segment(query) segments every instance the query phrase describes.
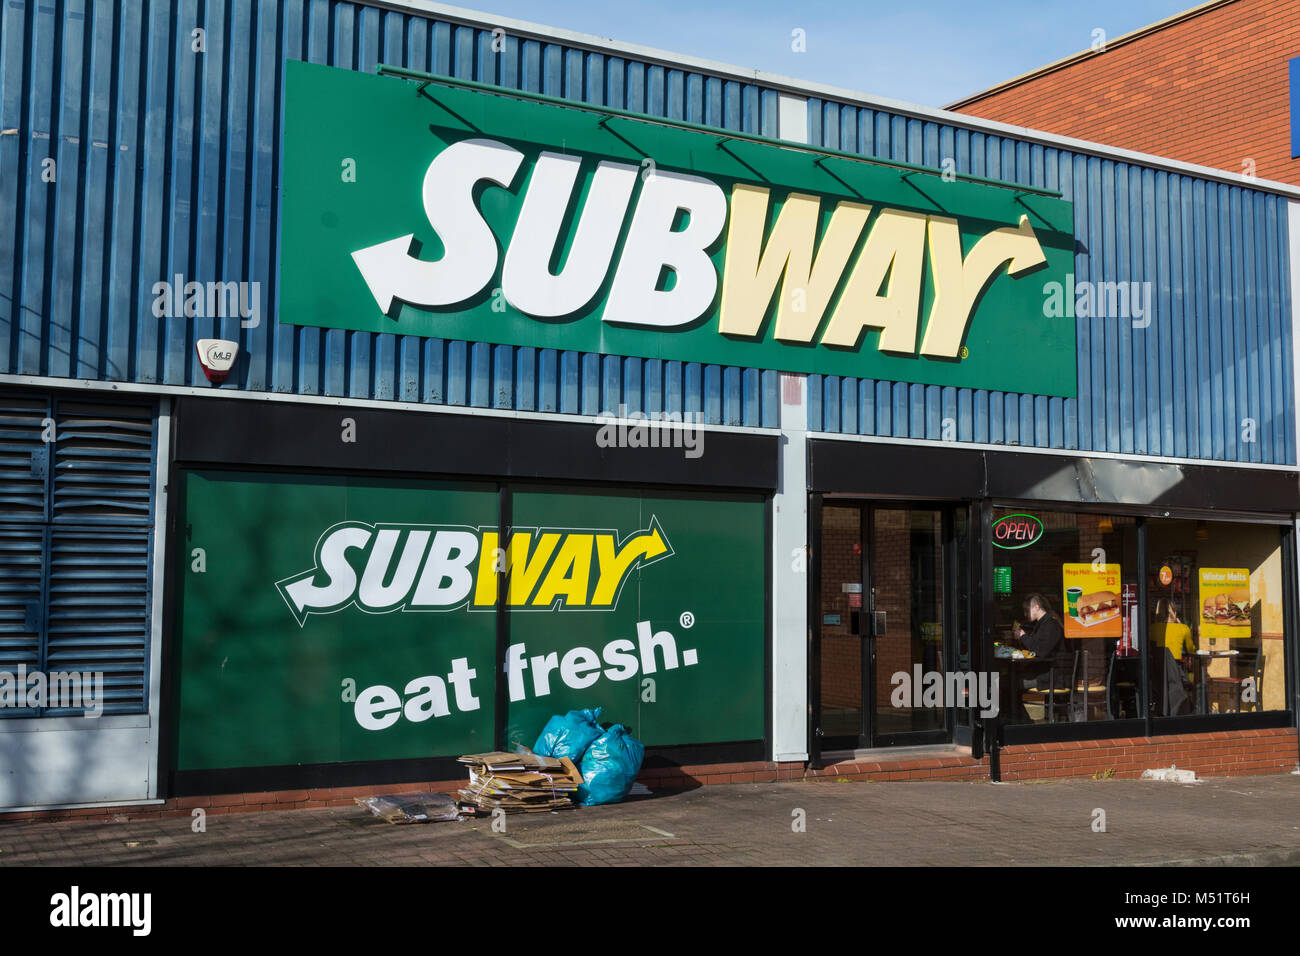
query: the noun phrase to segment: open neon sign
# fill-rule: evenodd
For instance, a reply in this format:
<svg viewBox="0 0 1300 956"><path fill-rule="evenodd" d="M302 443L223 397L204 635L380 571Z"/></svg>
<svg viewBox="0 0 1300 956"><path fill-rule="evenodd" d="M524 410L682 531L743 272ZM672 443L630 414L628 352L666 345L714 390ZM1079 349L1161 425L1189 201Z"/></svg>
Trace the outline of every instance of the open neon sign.
<svg viewBox="0 0 1300 956"><path fill-rule="evenodd" d="M993 524L993 542L995 546L1009 550L1025 548L1037 542L1043 536L1043 526L1041 521L1032 515L1022 514L1006 515Z"/></svg>

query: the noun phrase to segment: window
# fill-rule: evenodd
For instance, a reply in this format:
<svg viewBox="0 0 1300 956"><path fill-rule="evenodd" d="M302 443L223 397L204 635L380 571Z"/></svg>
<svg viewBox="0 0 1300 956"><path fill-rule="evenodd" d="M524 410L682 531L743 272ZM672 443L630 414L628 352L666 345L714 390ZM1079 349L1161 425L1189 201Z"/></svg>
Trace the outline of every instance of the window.
<svg viewBox="0 0 1300 956"><path fill-rule="evenodd" d="M1090 514L1003 507L993 510L994 655L999 674L1003 719L1009 724L1043 724L1139 718L1149 714L1156 719L1287 710L1284 617L1284 526L1277 524ZM1145 642L1148 660L1146 689L1141 688L1141 656ZM1138 523L1145 527L1145 552L1139 565ZM1145 576L1147 607L1139 607L1139 575Z"/></svg>
<svg viewBox="0 0 1300 956"><path fill-rule="evenodd" d="M1137 691L1140 667L1134 629L1137 622L1137 519L1130 516L1069 513L1023 508L996 508L993 517L995 663L998 669L1004 722L1012 724L1044 724L1141 717Z"/></svg>
<svg viewBox="0 0 1300 956"><path fill-rule="evenodd" d="M1282 529L1275 525L1151 518L1147 525L1148 581L1153 713L1156 717L1286 710L1284 659Z"/></svg>

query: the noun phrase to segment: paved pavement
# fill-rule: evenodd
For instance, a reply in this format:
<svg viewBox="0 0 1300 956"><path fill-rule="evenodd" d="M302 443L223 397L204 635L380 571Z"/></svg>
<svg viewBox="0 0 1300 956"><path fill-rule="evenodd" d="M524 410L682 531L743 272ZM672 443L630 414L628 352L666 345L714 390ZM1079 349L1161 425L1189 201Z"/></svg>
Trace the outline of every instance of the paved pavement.
<svg viewBox="0 0 1300 956"><path fill-rule="evenodd" d="M126 822L0 822L0 866L63 865L448 865L933 865L1300 865L1300 775L1281 774L1217 779L1189 785L1112 779L1023 783L863 782L776 783L717 786L631 798L620 805L506 818L506 833L494 833L490 819L403 826L385 824L359 807L206 816L206 832L194 833L190 818Z"/></svg>

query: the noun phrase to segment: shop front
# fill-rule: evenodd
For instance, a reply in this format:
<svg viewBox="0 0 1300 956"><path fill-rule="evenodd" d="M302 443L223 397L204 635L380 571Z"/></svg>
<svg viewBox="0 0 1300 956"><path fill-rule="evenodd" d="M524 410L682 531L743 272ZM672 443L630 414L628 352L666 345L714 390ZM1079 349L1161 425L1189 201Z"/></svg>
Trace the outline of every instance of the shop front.
<svg viewBox="0 0 1300 956"><path fill-rule="evenodd" d="M316 436L310 445L277 438L275 474L210 471L194 455L234 468L252 453L184 438L228 430L212 403L186 402L181 411L181 519L209 569L235 566L231 549L255 528L285 528L230 580L178 557L171 776L178 793L352 778L348 774L454 776L458 754L530 743L551 713L599 705L670 764L746 763L808 753L805 739L776 740L769 723L789 717L794 701L774 703L768 673L788 697L796 670L776 667L767 634L770 604L787 588L766 525L799 520L799 546L807 547L806 522L775 500L795 475L779 473L776 438L709 433L697 456L618 435L608 443L590 425L574 426L563 440L588 444L562 466L578 486L554 483L559 453L519 421L506 434L472 413L460 423L466 444L498 450L503 461L407 460L414 430L445 450L439 423L392 424L388 440L372 446L371 424L323 410L274 434ZM842 154L522 93L505 96L476 84L384 65L376 76L292 61L286 67L279 323L289 326L473 339L521 349L610 352L688 369L700 362L775 368L799 390L801 373L879 374L942 387L1023 387L1060 398L1075 394L1073 331L1065 317L1040 317L1042 282L1063 280L1071 265L1073 205L1056 190L916 171ZM964 506L894 508L846 503L824 509L830 523L858 522L863 577L815 660L853 686L834 687L830 737L852 747L953 740L952 711L896 707L888 680L897 669L939 670L971 637L959 622L969 518ZM741 439L769 448L763 471L741 476L729 448ZM1032 369L998 361L996 345L1014 337L1036 354ZM257 594L227 621L214 610L229 592ZM638 464L613 487L598 477L612 460ZM262 691L217 709L230 681ZM441 257L426 253L409 229L437 237ZM654 475L671 456L684 482ZM718 496L757 486L773 499ZM853 653L863 634L876 635L875 653ZM374 485L368 472L399 473L396 484ZM192 537L201 531L227 543L218 551Z"/></svg>
<svg viewBox="0 0 1300 956"><path fill-rule="evenodd" d="M876 747L955 744L990 753L995 777L1001 748L1065 741L1125 739L1290 727L1295 689L1295 476L1285 470L1221 468L1004 451L958 452L820 438L810 442L813 528L811 736L823 764L858 757Z"/></svg>
<svg viewBox="0 0 1300 956"><path fill-rule="evenodd" d="M595 706L647 743L646 780L660 786L817 776L1019 777L1187 762L1224 772L1290 769L1297 755L1296 519L1300 512L1294 323L1300 295L1300 192L1291 187L421 1L292 3L270 20L240 0L189 25L160 8L90 33L76 10L7 6L19 44L0 72L13 230L0 304L0 662L0 808L178 804L212 795L261 794L266 804L346 799L338 788L455 784L461 754L531 743L550 714ZM16 669L100 674L105 711L7 703L5 673ZM86 35L92 70L45 70L65 35ZM44 176L47 144L61 144L57 181ZM1060 756L1089 746L1096 767Z"/></svg>

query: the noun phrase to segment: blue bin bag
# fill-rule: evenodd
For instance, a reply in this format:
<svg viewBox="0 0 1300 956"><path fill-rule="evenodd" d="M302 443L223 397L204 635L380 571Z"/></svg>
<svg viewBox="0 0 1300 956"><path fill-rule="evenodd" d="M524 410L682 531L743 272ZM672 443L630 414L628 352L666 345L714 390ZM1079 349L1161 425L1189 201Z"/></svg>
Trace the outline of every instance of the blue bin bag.
<svg viewBox="0 0 1300 956"><path fill-rule="evenodd" d="M581 769L584 782L577 790L575 801L580 807L619 802L627 795L636 779L644 757L645 747L621 725L614 725L591 744L582 760Z"/></svg>
<svg viewBox="0 0 1300 956"><path fill-rule="evenodd" d="M598 722L602 708L573 710L562 716L558 715L552 716L544 727L533 748L535 754L556 758L566 757L578 764L591 743L604 733Z"/></svg>

